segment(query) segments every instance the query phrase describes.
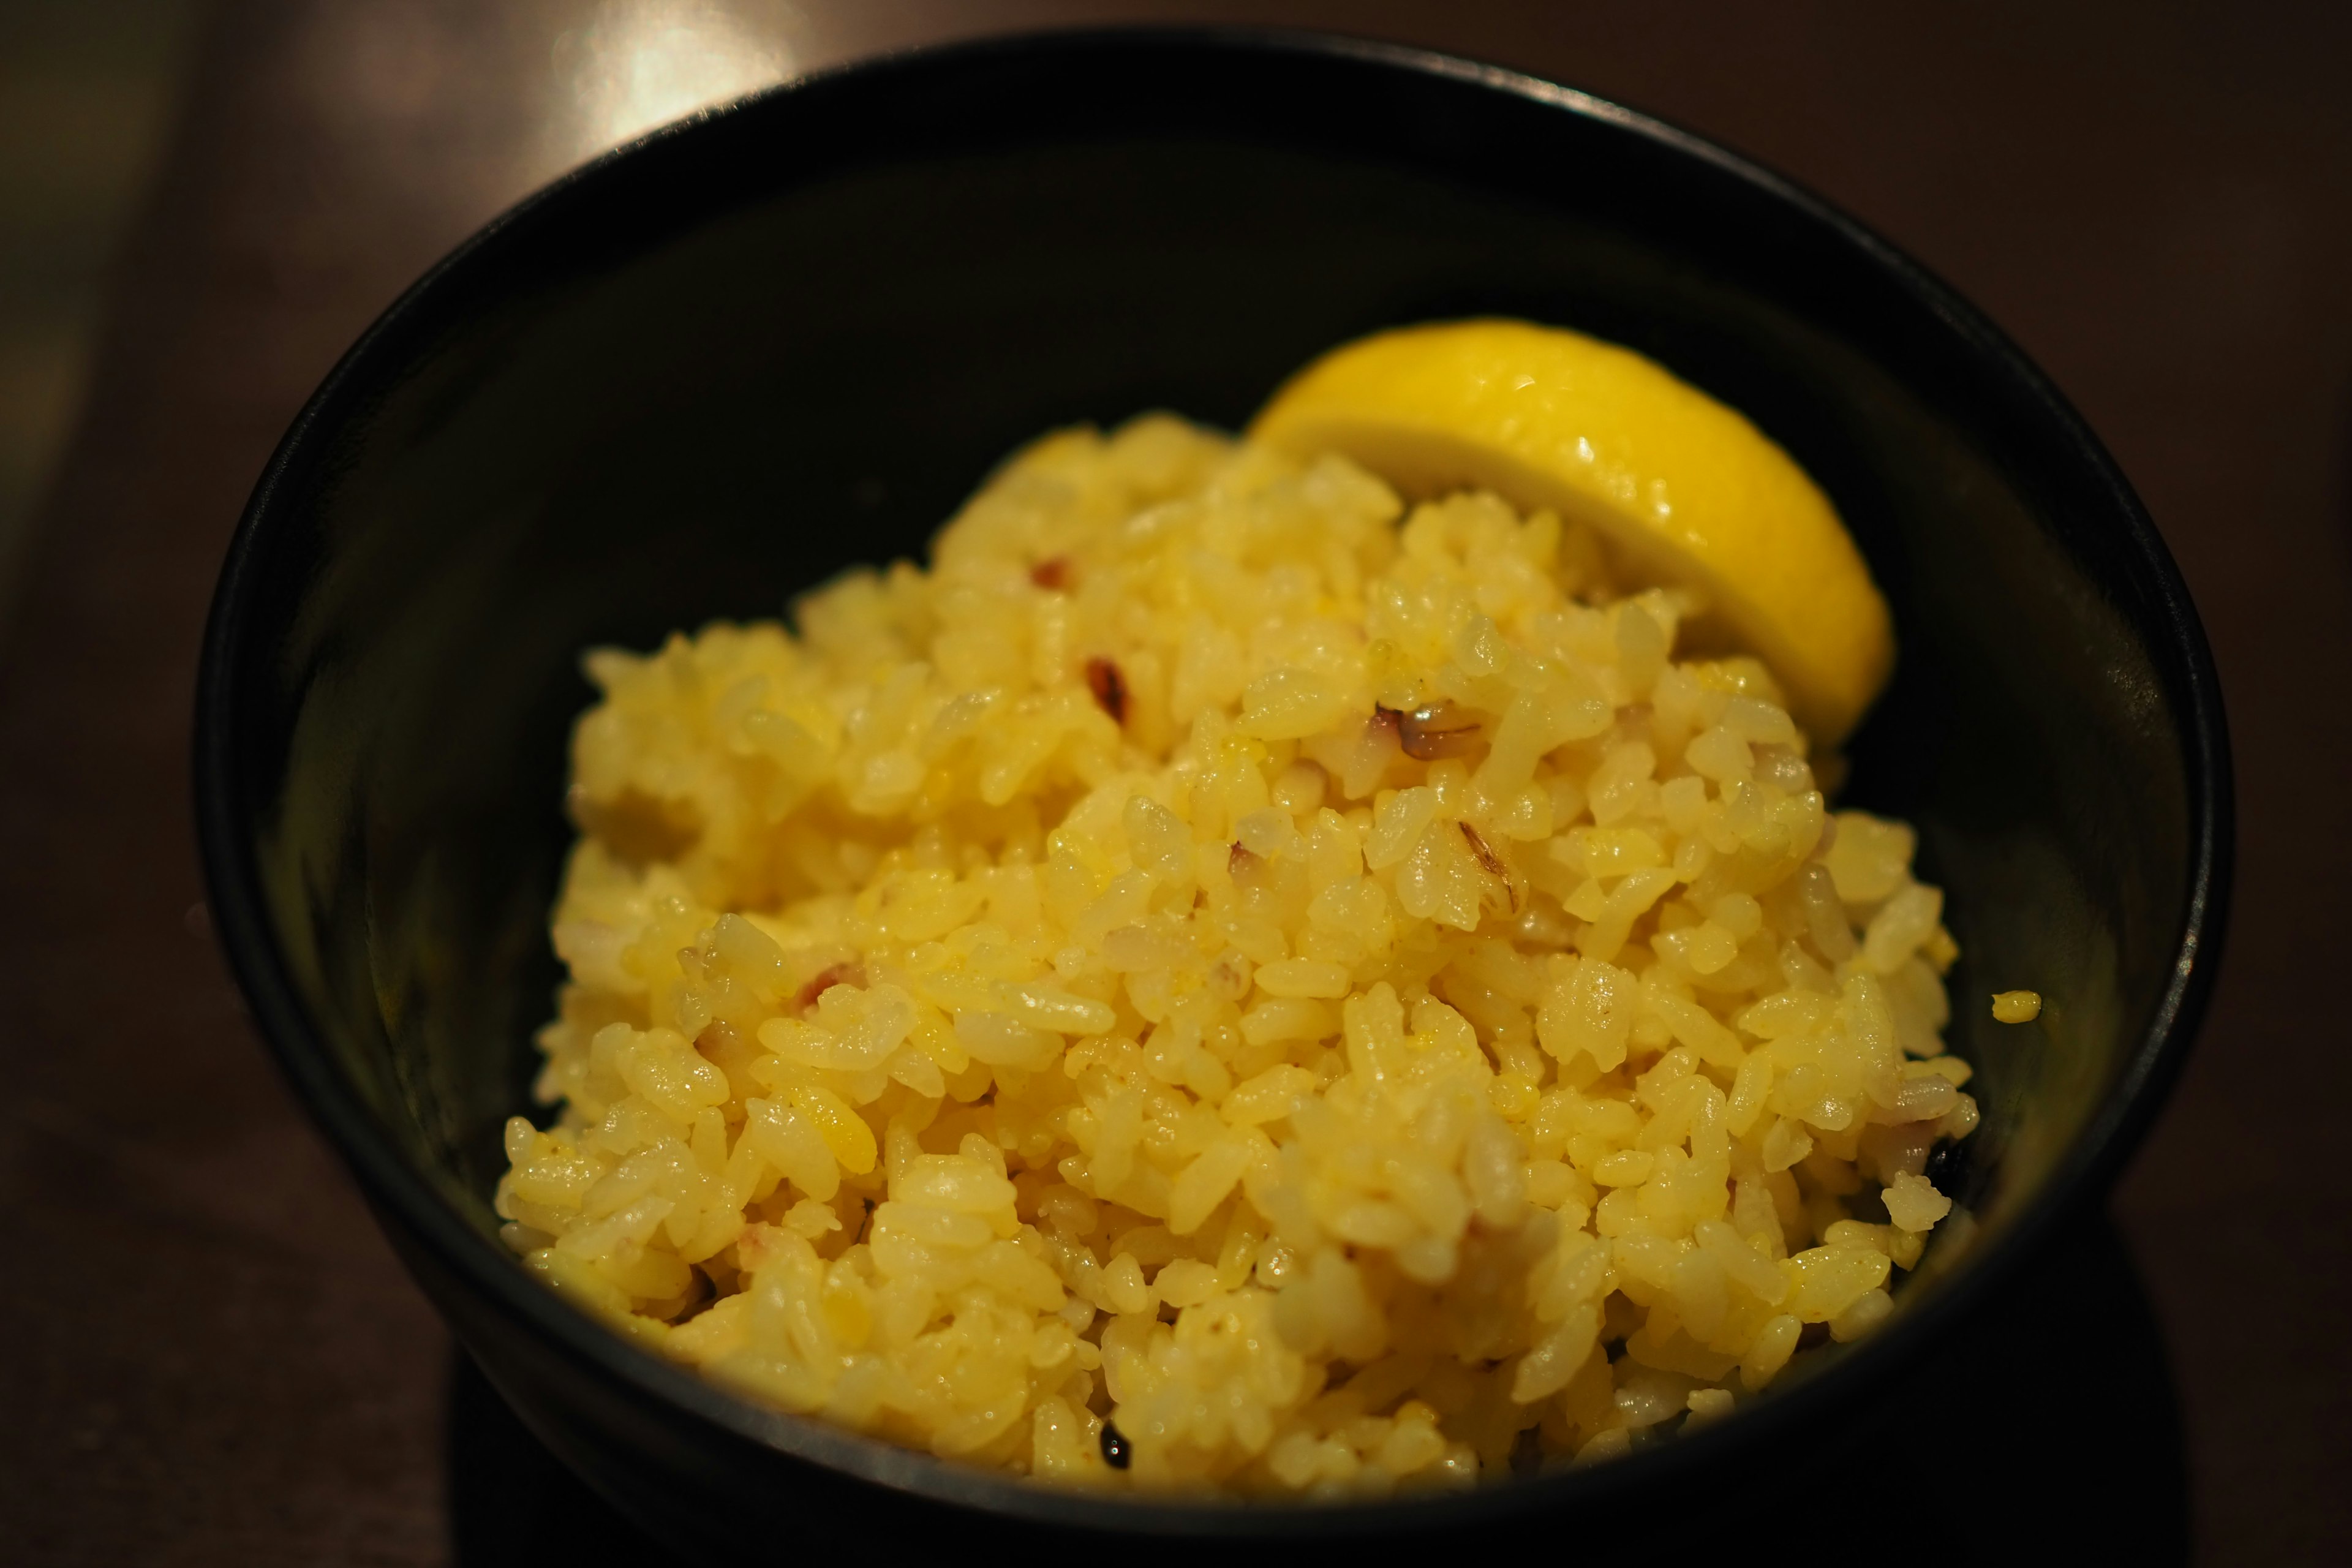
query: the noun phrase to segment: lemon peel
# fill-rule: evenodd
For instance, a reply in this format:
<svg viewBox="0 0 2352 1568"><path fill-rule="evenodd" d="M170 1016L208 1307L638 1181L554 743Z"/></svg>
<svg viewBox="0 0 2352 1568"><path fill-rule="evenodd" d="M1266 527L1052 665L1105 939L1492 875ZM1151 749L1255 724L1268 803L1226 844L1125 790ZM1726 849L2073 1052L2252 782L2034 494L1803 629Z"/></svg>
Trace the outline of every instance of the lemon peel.
<svg viewBox="0 0 2352 1568"><path fill-rule="evenodd" d="M1490 489L1526 512L1546 508L1593 526L1637 576L1696 588L1727 628L1770 665L1814 742L1835 747L1851 731L1886 680L1895 656L1890 615L1866 565L1827 497L1797 463L1743 416L1633 351L1571 331L1507 319L1483 319L1389 330L1339 346L1297 372L1258 412L1249 436L1299 456L1339 451L1418 500L1468 487Z"/></svg>

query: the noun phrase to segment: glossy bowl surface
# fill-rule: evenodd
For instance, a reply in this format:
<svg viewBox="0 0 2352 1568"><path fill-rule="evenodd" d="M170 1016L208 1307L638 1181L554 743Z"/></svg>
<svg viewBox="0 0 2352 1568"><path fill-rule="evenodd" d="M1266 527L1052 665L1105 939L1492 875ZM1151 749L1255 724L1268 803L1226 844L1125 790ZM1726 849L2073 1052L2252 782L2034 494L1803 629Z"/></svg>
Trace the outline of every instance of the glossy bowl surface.
<svg viewBox="0 0 2352 1568"><path fill-rule="evenodd" d="M626 1512L678 1538L740 1544L745 1499L789 1523L778 1545L979 1543L1009 1528L1156 1541L1511 1531L1540 1518L1603 1527L1690 1481L1799 1462L2072 1208L2102 1194L2175 1074L2209 984L2227 883L2231 788L2219 690L2194 611L2156 531L2093 436L2006 339L1916 265L1812 197L1707 143L1579 92L1440 56L1323 37L1132 32L1018 38L902 56L805 80L648 138L544 190L469 241L382 317L313 397L264 474L229 553L206 638L195 758L200 831L216 921L265 1035L425 1289L525 1422ZM767 615L845 565L911 554L1012 447L1052 426L1162 407L1236 427L1285 374L1327 346L1382 325L1481 311L1560 322L1632 345L1751 416L1832 494L1895 608L1898 678L1854 742L1847 800L1914 820L1962 949L1951 1042L1979 1067L1967 1246L1948 1225L1889 1326L1719 1426L1602 1465L1445 1499L1304 1510L1149 1503L1048 1492L746 1405L612 1336L526 1278L493 1234L501 1119L529 1105L531 1045L557 976L544 926L569 829L562 813L567 727L591 697L576 661L591 644L653 645L673 627ZM1981 1003L1996 984L2051 997L2041 1025L2001 1030Z"/></svg>

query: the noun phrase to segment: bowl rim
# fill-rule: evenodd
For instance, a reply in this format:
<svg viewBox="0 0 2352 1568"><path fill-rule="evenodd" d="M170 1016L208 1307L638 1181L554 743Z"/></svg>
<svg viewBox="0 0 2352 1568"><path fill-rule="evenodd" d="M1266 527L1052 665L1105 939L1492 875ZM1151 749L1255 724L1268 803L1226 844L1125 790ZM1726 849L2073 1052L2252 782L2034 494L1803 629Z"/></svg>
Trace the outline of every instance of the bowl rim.
<svg viewBox="0 0 2352 1568"><path fill-rule="evenodd" d="M1582 89L1431 48L1306 29L1201 25L1044 28L903 47L813 71L656 127L572 169L509 206L444 256L381 312L307 399L263 469L229 543L203 636L192 752L196 833L213 921L259 1032L306 1109L332 1142L384 1225L395 1221L467 1288L570 1364L768 1448L855 1479L1016 1522L1205 1539L1436 1530L1577 1504L1615 1490L1647 1489L1813 1418L1914 1358L2013 1273L2081 1206L2103 1194L2176 1082L2210 994L2226 919L2233 850L2233 782L2221 686L2199 617L2176 565L2142 504L2086 423L2006 335L1927 268L1806 187L1693 132ZM287 969L269 920L256 854L240 829L248 785L237 761L238 672L254 646L257 563L302 521L290 495L331 427L366 398L380 364L397 364L410 322L484 261L554 214L593 200L617 170L753 107L833 93L912 70L982 69L1004 57L1064 57L1075 67L1173 48L1435 78L1591 120L1725 173L1853 250L1994 374L2081 468L2107 504L2100 520L2130 544L2147 607L2127 619L2178 666L2177 704L2190 862L2168 983L2113 1085L2035 1196L1930 1296L1832 1362L1719 1424L1601 1466L1572 1468L1468 1492L1313 1505L1107 1495L1055 1489L756 1405L627 1341L538 1282L469 1222L399 1150L327 1047Z"/></svg>

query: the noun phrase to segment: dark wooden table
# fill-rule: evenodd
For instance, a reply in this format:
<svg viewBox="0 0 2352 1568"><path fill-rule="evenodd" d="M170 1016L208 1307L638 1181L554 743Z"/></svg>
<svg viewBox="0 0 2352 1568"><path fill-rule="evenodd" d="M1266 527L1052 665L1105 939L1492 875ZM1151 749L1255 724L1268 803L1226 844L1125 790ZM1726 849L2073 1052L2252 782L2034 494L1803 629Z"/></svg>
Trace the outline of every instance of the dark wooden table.
<svg viewBox="0 0 2352 1568"><path fill-rule="evenodd" d="M437 1563L452 1556L445 1436L451 1361L447 1340L264 1058L207 936L190 840L184 763L195 643L218 556L257 470L304 395L368 319L431 259L516 195L647 118L786 72L925 36L1104 15L1101 5L544 0L232 0L216 13L164 178L118 280L101 367L0 662L0 1557L25 1563ZM2352 540L2352 7L2010 5L1931 17L1869 5L1334 4L1128 7L1111 14L1274 17L1427 42L1531 68L1676 119L1803 179L1926 259L2011 330L2088 415L2139 488L2184 566L2220 657L2234 729L2242 801L2236 915L2215 1008L2188 1077L2115 1202L2169 1350L2189 1443L2198 1556L2226 1563L2352 1561L2352 1344L2344 1169L2352 1061L2336 987L2347 966ZM2056 1385L2018 1422L2073 1422L2094 1446L2109 1415Z"/></svg>

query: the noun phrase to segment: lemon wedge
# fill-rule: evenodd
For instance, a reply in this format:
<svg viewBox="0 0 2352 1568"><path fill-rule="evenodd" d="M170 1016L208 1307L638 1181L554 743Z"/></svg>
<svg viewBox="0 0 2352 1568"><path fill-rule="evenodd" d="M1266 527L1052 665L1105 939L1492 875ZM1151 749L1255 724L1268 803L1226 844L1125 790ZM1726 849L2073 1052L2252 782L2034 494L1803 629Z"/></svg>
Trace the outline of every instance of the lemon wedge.
<svg viewBox="0 0 2352 1568"><path fill-rule="evenodd" d="M1335 349L1296 374L1256 415L1249 435L1301 456L1336 450L1419 500L1470 486L1490 489L1525 511L1547 508L1592 526L1643 581L1695 586L1730 631L1769 665L1790 696L1793 715L1818 743L1834 747L1851 730L1885 681L1894 656L1888 609L1830 500L1796 463L1745 417L1632 351L1570 331L1493 318L1416 326L1377 333Z"/></svg>

